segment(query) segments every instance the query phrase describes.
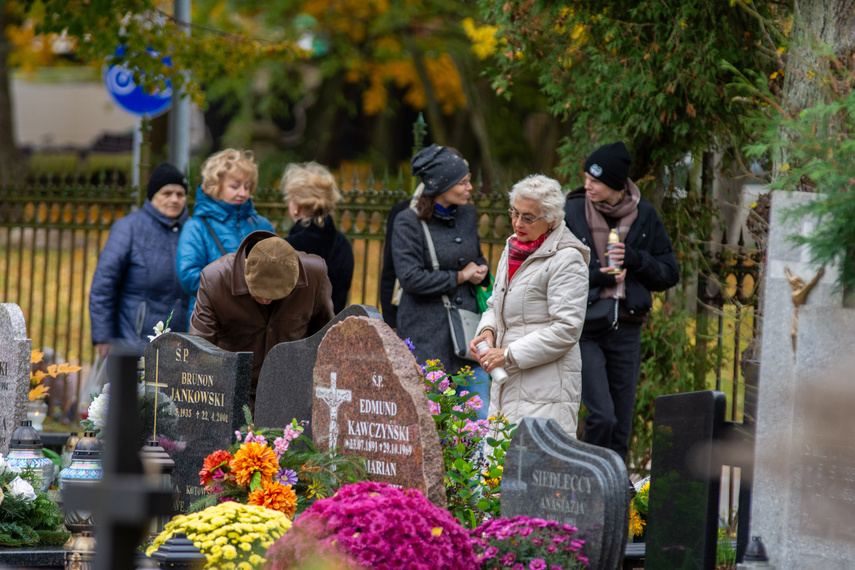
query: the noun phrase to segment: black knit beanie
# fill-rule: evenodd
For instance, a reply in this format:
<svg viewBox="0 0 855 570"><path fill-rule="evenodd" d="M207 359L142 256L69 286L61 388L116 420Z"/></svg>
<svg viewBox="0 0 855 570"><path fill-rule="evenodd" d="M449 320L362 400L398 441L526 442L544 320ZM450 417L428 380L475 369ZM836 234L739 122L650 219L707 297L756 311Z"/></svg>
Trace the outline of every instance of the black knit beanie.
<svg viewBox="0 0 855 570"><path fill-rule="evenodd" d="M412 175L418 175L425 186L422 196L438 196L459 182L470 170L465 160L449 149L436 144L432 145L418 152L411 161L412 169Z"/></svg>
<svg viewBox="0 0 855 570"><path fill-rule="evenodd" d="M160 163L152 172L149 179L147 187L147 196L149 200L163 187L170 184L176 184L184 187L186 192L188 188L188 182L182 173L174 166L168 163Z"/></svg>
<svg viewBox="0 0 855 570"><path fill-rule="evenodd" d="M585 162L584 171L613 189L619 191L625 188L632 160L626 146L622 141L601 146L592 152Z"/></svg>

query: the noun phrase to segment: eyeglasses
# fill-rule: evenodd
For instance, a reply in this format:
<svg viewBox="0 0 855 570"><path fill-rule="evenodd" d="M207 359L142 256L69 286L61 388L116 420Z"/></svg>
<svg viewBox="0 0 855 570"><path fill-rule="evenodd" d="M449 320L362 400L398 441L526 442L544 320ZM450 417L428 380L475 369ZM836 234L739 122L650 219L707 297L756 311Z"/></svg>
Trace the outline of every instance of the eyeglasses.
<svg viewBox="0 0 855 570"><path fill-rule="evenodd" d="M546 216L535 217L531 214L520 214L520 212L513 208L509 208L508 213L512 220L516 221L518 218L524 225L530 225L546 217Z"/></svg>
<svg viewBox="0 0 855 570"><path fill-rule="evenodd" d="M461 185L465 187L465 186L471 183L471 174L469 174L463 179L461 180L456 184Z"/></svg>

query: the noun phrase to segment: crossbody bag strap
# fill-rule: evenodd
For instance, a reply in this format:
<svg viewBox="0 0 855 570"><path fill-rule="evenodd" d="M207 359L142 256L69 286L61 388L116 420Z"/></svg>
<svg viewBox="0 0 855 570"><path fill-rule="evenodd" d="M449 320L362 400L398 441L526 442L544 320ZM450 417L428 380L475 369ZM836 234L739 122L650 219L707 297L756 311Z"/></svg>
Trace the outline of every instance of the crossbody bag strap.
<svg viewBox="0 0 855 570"><path fill-rule="evenodd" d="M436 271L439 269L439 265L434 245L429 228L425 221L423 219L421 222L429 251L433 270ZM447 295L443 294L441 298L446 309L451 309L451 304Z"/></svg>
<svg viewBox="0 0 855 570"><path fill-rule="evenodd" d="M221 242L216 234L213 229L205 218L200 218L203 224L204 224L215 243L221 254L222 255L226 255L226 252Z"/></svg>

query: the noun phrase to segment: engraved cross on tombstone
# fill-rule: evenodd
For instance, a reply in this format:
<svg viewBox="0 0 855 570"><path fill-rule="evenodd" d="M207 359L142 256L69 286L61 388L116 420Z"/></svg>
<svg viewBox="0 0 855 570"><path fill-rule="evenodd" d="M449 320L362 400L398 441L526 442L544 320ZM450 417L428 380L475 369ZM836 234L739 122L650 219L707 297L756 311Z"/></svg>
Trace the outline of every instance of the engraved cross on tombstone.
<svg viewBox="0 0 855 570"><path fill-rule="evenodd" d="M316 396L326 403L330 409L329 446L331 453L337 446L337 439L339 431L337 422L338 414L338 409L342 403L350 402L352 398L352 394L351 390L337 390L336 381L336 373L331 371L330 376L331 386L328 388L316 387L315 392Z"/></svg>

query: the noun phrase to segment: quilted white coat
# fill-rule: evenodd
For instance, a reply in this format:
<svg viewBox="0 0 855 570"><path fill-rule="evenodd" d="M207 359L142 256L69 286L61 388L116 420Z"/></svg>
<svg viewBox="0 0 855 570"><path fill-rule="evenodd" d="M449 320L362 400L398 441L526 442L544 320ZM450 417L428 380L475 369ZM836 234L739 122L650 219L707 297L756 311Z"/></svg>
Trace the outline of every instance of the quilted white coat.
<svg viewBox="0 0 855 570"><path fill-rule="evenodd" d="M581 357L578 342L583 327L587 303L589 248L574 236L562 221L540 247L525 260L508 284L508 246L503 252L497 271L493 293L479 324L479 334L487 328L495 330L496 347L510 348L510 363L505 364L508 380L501 385L492 383L489 412L491 416L499 411L515 424L525 417L554 418L570 436L575 437L581 394Z"/></svg>

